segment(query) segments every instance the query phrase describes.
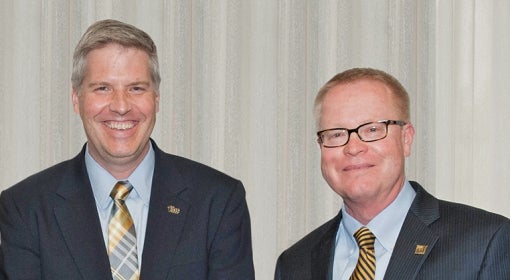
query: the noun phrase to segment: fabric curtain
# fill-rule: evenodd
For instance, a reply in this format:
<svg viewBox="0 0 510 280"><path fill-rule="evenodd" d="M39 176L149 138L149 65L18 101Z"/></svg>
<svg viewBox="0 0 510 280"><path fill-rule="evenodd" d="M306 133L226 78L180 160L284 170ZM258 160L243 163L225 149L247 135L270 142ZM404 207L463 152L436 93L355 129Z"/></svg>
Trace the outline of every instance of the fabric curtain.
<svg viewBox="0 0 510 280"><path fill-rule="evenodd" d="M312 115L312 105L317 90L335 74L351 67L375 67L391 73L404 84L411 96L412 121L417 131L411 157L407 161L407 178L418 181L439 198L465 203L510 216L510 174L510 132L509 128L510 84L510 0L439 0L435 1L373 0L314 1L298 0L209 1L79 0L6 0L0 2L0 167L0 191L31 174L77 154L85 140L80 118L72 111L70 77L72 51L89 24L99 19L114 18L136 25L149 33L158 45L162 78L160 111L153 137L164 150L205 163L242 180L245 185L251 214L255 265L258 279L271 279L277 257L283 250L313 229L335 215L341 207L341 201L321 178L319 149L315 139L315 122Z"/></svg>

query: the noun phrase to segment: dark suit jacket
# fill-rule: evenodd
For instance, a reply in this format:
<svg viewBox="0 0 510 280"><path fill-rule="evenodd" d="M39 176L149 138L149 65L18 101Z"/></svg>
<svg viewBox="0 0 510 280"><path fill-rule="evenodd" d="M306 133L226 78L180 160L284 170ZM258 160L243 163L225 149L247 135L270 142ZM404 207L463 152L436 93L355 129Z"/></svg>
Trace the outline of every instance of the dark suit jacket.
<svg viewBox="0 0 510 280"><path fill-rule="evenodd" d="M164 153L153 143L155 151L155 166L142 260L141 279L254 279L251 239L250 220L243 186L241 182L197 162ZM70 279L99 280L112 278L94 198L85 166L84 149L77 157L54 166L30 177L3 192L0 197L0 230L1 234L0 271L7 275L9 279Z"/></svg>
<svg viewBox="0 0 510 280"><path fill-rule="evenodd" d="M398 238L384 278L389 280L434 279L455 279L462 280L477 279L506 280L510 279L510 221L505 217L468 206L439 200L430 195L416 181L411 183L417 194L408 213ZM316 280L331 279L336 234L341 218L340 214L312 232L281 254L278 260L275 273L275 279L284 280L291 280L311 279ZM417 252L417 245L426 245L428 249L423 253Z"/></svg>

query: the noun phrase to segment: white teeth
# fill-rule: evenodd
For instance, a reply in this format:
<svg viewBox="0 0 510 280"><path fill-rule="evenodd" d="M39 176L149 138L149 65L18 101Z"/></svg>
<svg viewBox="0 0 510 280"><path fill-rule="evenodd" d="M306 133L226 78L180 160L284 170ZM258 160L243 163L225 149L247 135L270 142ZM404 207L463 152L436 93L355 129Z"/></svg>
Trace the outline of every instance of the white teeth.
<svg viewBox="0 0 510 280"><path fill-rule="evenodd" d="M132 122L107 122L106 124L109 128L114 129L120 130L124 130L132 128L134 125L134 123Z"/></svg>

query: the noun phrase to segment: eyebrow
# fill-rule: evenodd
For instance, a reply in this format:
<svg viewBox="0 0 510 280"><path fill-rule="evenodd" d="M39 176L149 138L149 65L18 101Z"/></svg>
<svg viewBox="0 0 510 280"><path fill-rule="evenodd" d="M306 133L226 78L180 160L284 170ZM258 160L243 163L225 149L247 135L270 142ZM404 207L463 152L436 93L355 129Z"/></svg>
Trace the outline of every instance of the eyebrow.
<svg viewBox="0 0 510 280"><path fill-rule="evenodd" d="M143 85L148 87L152 84L150 82L146 81L138 81L136 82L130 83L126 86L130 86Z"/></svg>
<svg viewBox="0 0 510 280"><path fill-rule="evenodd" d="M97 82L91 82L86 85L87 87L104 86L104 85L108 86L112 85L112 83L104 81L101 81ZM137 81L127 84L128 88L130 86L143 85L149 87L151 84L151 82L147 81Z"/></svg>

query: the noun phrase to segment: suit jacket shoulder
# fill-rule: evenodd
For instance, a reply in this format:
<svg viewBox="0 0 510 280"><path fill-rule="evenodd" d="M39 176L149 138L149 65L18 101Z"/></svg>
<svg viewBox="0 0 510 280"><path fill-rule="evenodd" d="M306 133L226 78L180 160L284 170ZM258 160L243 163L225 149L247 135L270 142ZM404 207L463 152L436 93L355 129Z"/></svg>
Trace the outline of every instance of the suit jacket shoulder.
<svg viewBox="0 0 510 280"><path fill-rule="evenodd" d="M275 274L275 279L287 280L324 279L330 279L331 269L333 258L336 234L341 218L341 211L337 216L322 225L304 237L281 254L277 262Z"/></svg>
<svg viewBox="0 0 510 280"><path fill-rule="evenodd" d="M254 279L251 239L250 220L243 186L240 181L202 164L163 152L153 143L156 158L142 259L141 279ZM21 279L110 279L111 274L96 206L85 165L84 148L78 156L31 176L5 191L0 195L0 227L2 242L0 246L0 280L3 272Z"/></svg>
<svg viewBox="0 0 510 280"><path fill-rule="evenodd" d="M2 192L0 199L0 227L2 242L0 246L3 256L0 260L0 270L17 279L105 279L110 273L109 264L99 222L98 214L95 207L95 202L86 170L84 160L85 148L74 158L56 165L31 176Z"/></svg>
<svg viewBox="0 0 510 280"><path fill-rule="evenodd" d="M141 278L150 279L254 279L254 272L252 255L250 216L247 206L244 186L240 181L210 167L195 161L162 152L153 142L156 157L144 248Z"/></svg>
<svg viewBox="0 0 510 280"><path fill-rule="evenodd" d="M78 155L71 159L64 161L31 175L3 191L2 193L9 195L11 197L19 199L19 203L24 203L28 205L33 205L36 201L40 200L40 196L46 195L50 193L55 193L59 188L62 182L74 177L84 181L84 184L88 182L84 160L84 154L85 150L83 149ZM23 207L25 209L32 208L34 207Z"/></svg>
<svg viewBox="0 0 510 280"><path fill-rule="evenodd" d="M203 190L210 188L217 191L219 189L226 190L232 190L235 188L239 188L240 181L216 169L196 161L186 158L166 153L160 150L157 146L153 144L155 149L156 157L155 175L163 176L166 174L170 174L178 177L174 179L183 180L182 183L194 188L204 188ZM201 176L197 176L198 173Z"/></svg>
<svg viewBox="0 0 510 280"><path fill-rule="evenodd" d="M470 206L438 199L429 194L417 182L410 182L417 194L405 220L394 248L384 279L510 279L510 268L503 263L510 263L510 221L503 216Z"/></svg>
<svg viewBox="0 0 510 280"><path fill-rule="evenodd" d="M502 216L469 206L437 199L431 195L421 186L415 182L410 182L416 192L416 196L407 214L394 248L384 279L397 280L426 279L510 279L510 220ZM275 273L275 279L331 279L331 266L334 256L335 236L341 219L340 215L313 231L281 254L278 260Z"/></svg>

